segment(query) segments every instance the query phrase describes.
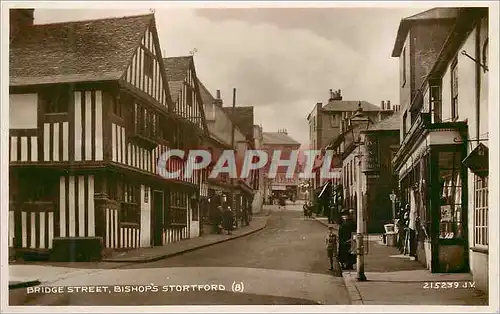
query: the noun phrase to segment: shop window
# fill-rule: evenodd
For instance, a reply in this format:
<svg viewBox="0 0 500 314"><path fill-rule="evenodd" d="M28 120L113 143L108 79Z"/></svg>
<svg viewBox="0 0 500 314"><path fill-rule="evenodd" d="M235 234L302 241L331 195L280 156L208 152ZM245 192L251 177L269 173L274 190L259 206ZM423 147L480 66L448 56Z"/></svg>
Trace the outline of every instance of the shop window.
<svg viewBox="0 0 500 314"><path fill-rule="evenodd" d="M140 192L140 186L133 183L126 182L122 184L122 188L123 193L121 196L122 201L121 206L121 222L130 223L140 223L140 206L139 202Z"/></svg>
<svg viewBox="0 0 500 314"><path fill-rule="evenodd" d="M462 238L463 234L462 215L462 189L461 166L461 157L460 153L454 152L441 152L439 155L439 169L441 193L440 194L440 239L449 239Z"/></svg>
<svg viewBox="0 0 500 314"><path fill-rule="evenodd" d="M169 222L170 224L185 225L187 222L187 194L184 192L180 192L176 191L170 193L170 207Z"/></svg>
<svg viewBox="0 0 500 314"><path fill-rule="evenodd" d="M475 181L474 192L475 196L474 207L474 245L477 246L488 247L488 177L482 178L478 176L475 176Z"/></svg>

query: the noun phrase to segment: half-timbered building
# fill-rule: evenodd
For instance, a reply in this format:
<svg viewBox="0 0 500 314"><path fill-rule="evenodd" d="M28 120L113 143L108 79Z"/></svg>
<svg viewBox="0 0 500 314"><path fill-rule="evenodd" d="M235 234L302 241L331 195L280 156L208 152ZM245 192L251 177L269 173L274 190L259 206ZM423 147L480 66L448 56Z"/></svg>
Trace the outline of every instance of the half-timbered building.
<svg viewBox="0 0 500 314"><path fill-rule="evenodd" d="M184 119L176 113L171 97L153 14L72 22L33 25L33 10L11 10L11 21L17 24L11 27L10 60L10 129L9 133L10 169L9 246L19 252L28 251L48 252L58 243L83 242L97 239L102 241L103 247L111 249L147 247L166 244L196 235L190 232L190 226L198 215L197 201L201 179L198 172L191 178L165 179L157 169L159 157L169 148L179 148ZM172 169L182 169L185 164L182 160L169 159L168 166ZM193 142L202 137L190 137Z"/></svg>
<svg viewBox="0 0 500 314"><path fill-rule="evenodd" d="M180 117L177 129L179 136L175 146L184 150L187 154L190 149L199 149L202 142L208 133L203 107L203 103L201 95L195 68L194 60L192 56L183 56L179 57L174 57L164 58L165 67L171 98L174 105L173 110L176 116ZM207 171L205 169L198 172L199 176L194 176L193 184L198 184L200 197L206 196L208 192L205 182L207 178ZM198 213L191 215L190 232L190 236L198 236L202 228ZM198 203L202 198L196 198Z"/></svg>

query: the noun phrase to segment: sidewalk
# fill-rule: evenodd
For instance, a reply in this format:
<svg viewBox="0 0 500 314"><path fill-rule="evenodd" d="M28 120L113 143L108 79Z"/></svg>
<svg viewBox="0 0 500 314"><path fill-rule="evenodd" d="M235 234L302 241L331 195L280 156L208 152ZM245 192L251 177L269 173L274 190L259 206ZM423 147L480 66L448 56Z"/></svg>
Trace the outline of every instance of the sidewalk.
<svg viewBox="0 0 500 314"><path fill-rule="evenodd" d="M357 281L356 276L356 270L343 271L343 276L352 304L375 305L466 305L484 306L488 304L488 295L469 286L473 282L472 275L468 273L450 273L434 274L425 268L421 263L400 254L398 248L385 246L380 239L380 235L369 235L369 245L368 252L365 256L365 274L368 281ZM436 283L447 283L453 286L458 284L458 288L436 288ZM327 221L317 220L327 226Z"/></svg>
<svg viewBox="0 0 500 314"><path fill-rule="evenodd" d="M162 246L150 248L144 248L136 249L124 252L115 252L112 256L104 258L101 262L112 262L143 263L152 262L191 251L231 240L251 234L264 229L267 224L268 216L268 211L263 209L260 214L254 215L249 225L251 226L241 227L233 231L232 235L220 234L210 234L195 238L188 239Z"/></svg>

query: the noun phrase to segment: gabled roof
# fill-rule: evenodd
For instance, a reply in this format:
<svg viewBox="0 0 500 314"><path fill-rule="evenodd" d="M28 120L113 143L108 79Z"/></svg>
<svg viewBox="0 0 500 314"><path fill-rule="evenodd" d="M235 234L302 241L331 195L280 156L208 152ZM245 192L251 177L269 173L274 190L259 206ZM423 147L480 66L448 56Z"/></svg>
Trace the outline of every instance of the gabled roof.
<svg viewBox="0 0 500 314"><path fill-rule="evenodd" d="M326 105L321 109L324 111L355 111L358 109L358 105L360 101L335 100L334 100L332 100ZM364 112L365 111L379 111L382 109L381 108L377 106L365 101L361 101L361 106Z"/></svg>
<svg viewBox="0 0 500 314"><path fill-rule="evenodd" d="M36 24L30 27L21 35L16 37L10 44L10 85L15 86L60 83L119 80L127 68L148 27L154 18L153 14L143 15L48 24Z"/></svg>
<svg viewBox="0 0 500 314"><path fill-rule="evenodd" d="M180 56L178 57L171 57L163 59L165 66L165 68L172 100L175 102L180 94L182 86L187 74L187 72L193 60L193 56Z"/></svg>
<svg viewBox="0 0 500 314"><path fill-rule="evenodd" d="M263 144L266 145L298 145L300 146L301 144L286 134L281 132L264 132L262 133L263 139Z"/></svg>
<svg viewBox="0 0 500 314"><path fill-rule="evenodd" d="M188 69L193 58L192 56L181 56L177 57L173 57L163 58L166 70L167 75L169 80L176 81L184 80Z"/></svg>
<svg viewBox="0 0 500 314"><path fill-rule="evenodd" d="M205 105L209 105L213 104L215 99L210 92L202 82L198 79L198 83L200 88L200 92L203 104Z"/></svg>
<svg viewBox="0 0 500 314"><path fill-rule="evenodd" d="M233 107L224 107L222 108L227 115L233 122L241 131L247 139L253 138L254 113L254 106L240 106L235 108L234 118L233 115Z"/></svg>
<svg viewBox="0 0 500 314"><path fill-rule="evenodd" d="M399 111L394 113L390 116L374 124L372 124L368 127L368 131L383 131L398 130L400 129L400 125L402 113L403 112Z"/></svg>
<svg viewBox="0 0 500 314"><path fill-rule="evenodd" d="M452 19L456 18L458 14L459 8L447 8L444 7L440 8L434 8L414 15L401 20L398 30L394 46L392 53L392 57L399 57L408 33L408 32L413 24L420 21L429 21L434 20L436 21L441 20Z"/></svg>

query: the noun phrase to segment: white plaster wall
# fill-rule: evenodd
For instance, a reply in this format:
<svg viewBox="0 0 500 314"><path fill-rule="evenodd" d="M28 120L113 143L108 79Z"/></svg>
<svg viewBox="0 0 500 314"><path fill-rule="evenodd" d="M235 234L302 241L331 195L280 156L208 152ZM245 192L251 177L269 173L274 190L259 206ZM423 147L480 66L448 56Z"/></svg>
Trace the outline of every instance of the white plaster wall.
<svg viewBox="0 0 500 314"><path fill-rule="evenodd" d="M38 103L38 95L35 93L28 94L13 94L9 95L9 129L33 129L38 127L37 123Z"/></svg>
<svg viewBox="0 0 500 314"><path fill-rule="evenodd" d="M140 242L140 247L150 247L151 245L151 191L150 187L141 184L141 209ZM146 195L147 197L147 203L146 200Z"/></svg>

